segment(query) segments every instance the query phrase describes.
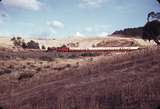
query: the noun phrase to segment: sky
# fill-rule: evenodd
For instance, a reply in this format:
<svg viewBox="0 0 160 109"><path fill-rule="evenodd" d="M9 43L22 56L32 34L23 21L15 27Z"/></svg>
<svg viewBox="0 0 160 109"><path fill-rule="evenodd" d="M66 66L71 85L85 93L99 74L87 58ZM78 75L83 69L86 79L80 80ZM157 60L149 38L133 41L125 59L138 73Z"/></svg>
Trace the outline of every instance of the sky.
<svg viewBox="0 0 160 109"><path fill-rule="evenodd" d="M78 36L85 37L98 36L102 37L112 33L116 30L119 30L124 28L135 27L143 26L146 22L147 14L151 11L156 11L156 12L160 11L160 4L158 4L156 0L2 0L0 3L0 36L18 36L44 38L64 38L72 36Z"/></svg>

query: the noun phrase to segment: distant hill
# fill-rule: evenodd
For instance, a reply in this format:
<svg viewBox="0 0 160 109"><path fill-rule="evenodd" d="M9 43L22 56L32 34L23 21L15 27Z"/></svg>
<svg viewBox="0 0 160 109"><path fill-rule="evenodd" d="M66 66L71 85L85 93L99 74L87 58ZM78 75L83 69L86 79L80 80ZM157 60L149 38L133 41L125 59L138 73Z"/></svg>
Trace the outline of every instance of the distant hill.
<svg viewBox="0 0 160 109"><path fill-rule="evenodd" d="M120 35L121 37L121 35L125 37L138 37L142 36L143 27L137 27L135 28L128 28L121 30L116 31L111 34L114 35Z"/></svg>

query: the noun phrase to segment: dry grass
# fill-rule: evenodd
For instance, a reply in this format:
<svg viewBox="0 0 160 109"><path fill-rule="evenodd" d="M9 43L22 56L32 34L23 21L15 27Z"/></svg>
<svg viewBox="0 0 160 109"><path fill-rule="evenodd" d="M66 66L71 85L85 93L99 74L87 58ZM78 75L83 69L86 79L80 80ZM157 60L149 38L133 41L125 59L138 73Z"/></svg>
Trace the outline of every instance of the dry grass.
<svg viewBox="0 0 160 109"><path fill-rule="evenodd" d="M4 73L0 76L0 106L6 109L10 108L17 109L58 109L154 109L159 106L160 100L160 78L159 74L160 70L160 48L156 47L151 47L143 50L128 52L124 52L120 54L111 53L96 57L82 57L77 53L67 53L57 54L52 52L32 51L22 51L18 53L10 51L1 51L0 58L0 68L4 72L4 68L5 69L12 71L8 73Z"/></svg>

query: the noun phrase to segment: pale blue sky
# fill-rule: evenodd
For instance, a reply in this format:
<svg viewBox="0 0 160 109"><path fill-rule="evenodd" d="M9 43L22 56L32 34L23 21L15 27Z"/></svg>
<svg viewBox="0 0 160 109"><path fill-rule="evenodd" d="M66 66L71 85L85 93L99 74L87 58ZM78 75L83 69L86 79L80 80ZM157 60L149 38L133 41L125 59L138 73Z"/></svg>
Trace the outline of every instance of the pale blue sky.
<svg viewBox="0 0 160 109"><path fill-rule="evenodd" d="M55 38L60 37L62 38L74 35L81 36L81 35L88 36L102 36L109 33L112 33L113 31L129 27L134 27L143 26L146 21L146 16L148 12L153 11L160 11L160 5L154 0L3 0L0 4L0 36L22 35L26 37L40 37L44 38L47 37L51 37Z"/></svg>

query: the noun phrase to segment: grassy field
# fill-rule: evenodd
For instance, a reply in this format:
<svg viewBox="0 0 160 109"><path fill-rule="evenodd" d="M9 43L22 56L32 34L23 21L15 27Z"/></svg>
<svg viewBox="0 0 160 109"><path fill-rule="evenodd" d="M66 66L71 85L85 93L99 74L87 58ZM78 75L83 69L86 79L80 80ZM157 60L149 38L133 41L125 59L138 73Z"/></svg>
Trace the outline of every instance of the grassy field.
<svg viewBox="0 0 160 109"><path fill-rule="evenodd" d="M128 52L112 52L93 55L85 55L82 53L66 53L48 52L37 50L18 50L20 51L9 49L0 49L0 107L7 109L156 109L160 103L160 74L159 76L160 68L160 48L156 46L151 46L140 50ZM97 42L101 42L101 40ZM115 43L119 44L118 42Z"/></svg>

